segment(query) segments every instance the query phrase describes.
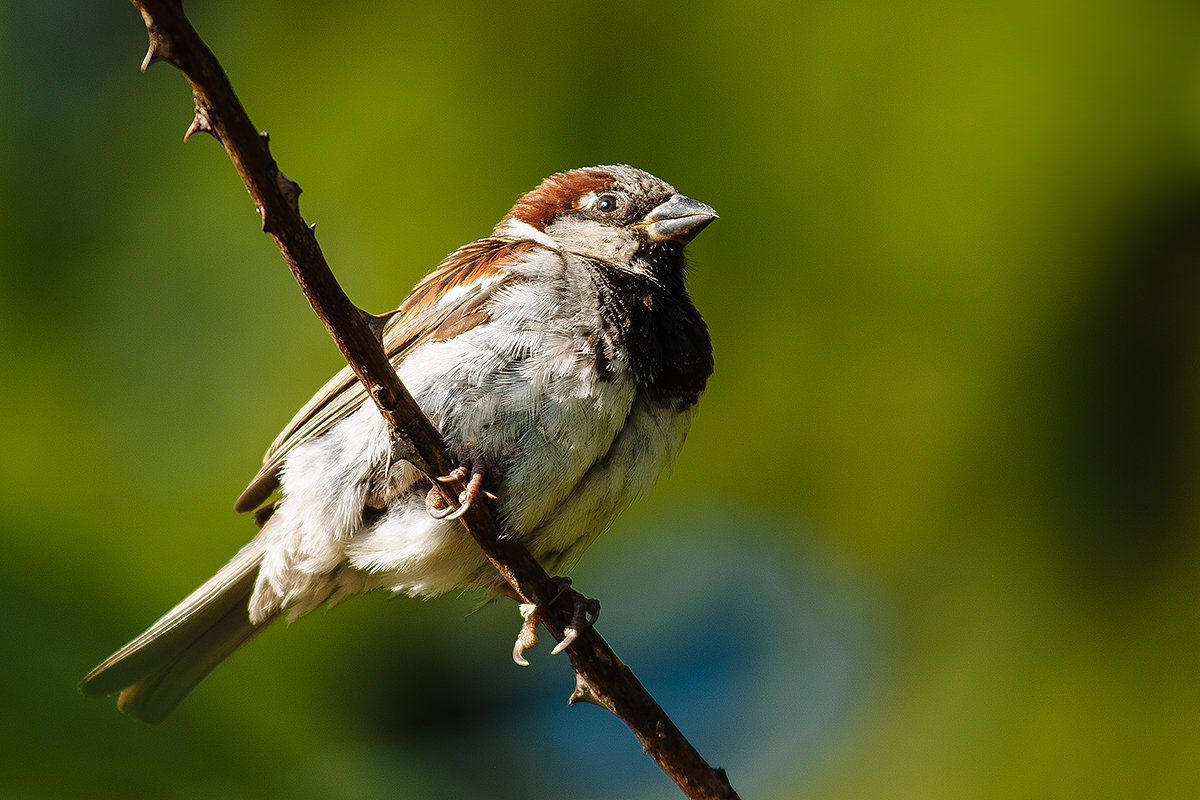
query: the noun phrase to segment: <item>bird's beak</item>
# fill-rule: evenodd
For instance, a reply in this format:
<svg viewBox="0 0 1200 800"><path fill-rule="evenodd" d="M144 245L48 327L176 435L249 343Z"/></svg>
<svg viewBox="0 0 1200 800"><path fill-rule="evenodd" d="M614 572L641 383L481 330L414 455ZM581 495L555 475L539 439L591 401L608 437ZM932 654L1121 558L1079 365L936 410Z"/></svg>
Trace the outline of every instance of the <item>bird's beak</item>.
<svg viewBox="0 0 1200 800"><path fill-rule="evenodd" d="M710 206L685 196L676 194L653 209L634 226L643 230L651 241L663 241L668 240L683 244L687 243L698 234L711 222L719 216Z"/></svg>

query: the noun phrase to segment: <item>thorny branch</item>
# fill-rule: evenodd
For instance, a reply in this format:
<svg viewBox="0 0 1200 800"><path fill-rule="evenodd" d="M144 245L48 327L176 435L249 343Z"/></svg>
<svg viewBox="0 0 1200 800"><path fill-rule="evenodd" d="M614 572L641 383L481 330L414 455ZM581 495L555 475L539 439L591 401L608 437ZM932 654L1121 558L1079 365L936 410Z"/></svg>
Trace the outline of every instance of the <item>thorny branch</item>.
<svg viewBox="0 0 1200 800"><path fill-rule="evenodd" d="M255 130L219 63L186 18L179 0L131 0L141 13L151 41L142 69L159 60L175 65L191 83L196 113L184 139L199 131L211 134L222 144L242 178L262 218L264 231L271 234L302 290L385 419L400 451L428 476L446 475L454 467L445 443L405 389L378 342L386 317L375 317L355 307L338 284L298 206L300 187L280 171L269 151L268 136ZM690 799L737 799L723 770L710 767L672 723L663 710L592 627L585 627L567 651L576 676L576 687L568 702L586 701L605 707L624 721L639 738L645 751ZM486 503L476 503L461 518L463 525L522 600L539 605L538 619L559 642L571 620L571 612L563 607L549 605L561 590L518 540L503 537ZM455 506L462 484L444 484L444 502Z"/></svg>

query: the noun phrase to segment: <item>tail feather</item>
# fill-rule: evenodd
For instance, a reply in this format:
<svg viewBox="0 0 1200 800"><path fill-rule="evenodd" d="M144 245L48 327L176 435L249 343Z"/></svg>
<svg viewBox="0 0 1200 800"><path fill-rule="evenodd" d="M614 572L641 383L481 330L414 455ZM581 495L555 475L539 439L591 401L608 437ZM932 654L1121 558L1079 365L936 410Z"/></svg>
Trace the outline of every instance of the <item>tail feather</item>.
<svg viewBox="0 0 1200 800"><path fill-rule="evenodd" d="M125 713L147 722L160 722L210 671L270 623L274 616L256 623L249 620L248 605L264 550L264 539L261 535L247 545L211 578L143 633L91 671L79 685L85 695L100 697L120 692L118 707Z"/></svg>

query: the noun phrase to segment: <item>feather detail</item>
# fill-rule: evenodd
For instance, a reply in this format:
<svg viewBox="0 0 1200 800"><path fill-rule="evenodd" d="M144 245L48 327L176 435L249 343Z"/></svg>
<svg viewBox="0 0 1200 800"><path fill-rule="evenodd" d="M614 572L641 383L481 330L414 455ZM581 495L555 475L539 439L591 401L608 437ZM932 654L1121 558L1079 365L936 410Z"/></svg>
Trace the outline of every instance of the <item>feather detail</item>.
<svg viewBox="0 0 1200 800"><path fill-rule="evenodd" d="M256 622L249 619L247 607L265 548L266 538L261 534L240 551L217 573L139 636L91 671L80 684L80 692L91 697L120 692L119 706L123 712L147 722L160 722L209 672L272 621L273 616Z"/></svg>
<svg viewBox="0 0 1200 800"><path fill-rule="evenodd" d="M708 331L686 292L683 247L717 214L648 173L618 165L559 172L522 197L489 237L461 247L423 278L395 312L376 319L383 349L402 380L457 457L485 470L499 524L550 569L570 563L636 497L647 492L680 450L713 364ZM266 451L262 468L235 504L238 511L256 511L260 533L211 579L88 675L79 688L88 695L120 694L119 709L148 722L162 719L208 672L282 614L292 620L326 603L380 588L425 597L469 586L500 587L498 574L457 521L431 516L425 501L430 484L394 447L385 423L348 366L327 382L295 416Z"/></svg>
<svg viewBox="0 0 1200 800"><path fill-rule="evenodd" d="M393 365L398 367L407 354L423 344L451 339L485 322L489 317L489 303L499 290L522 279L510 269L512 264L540 246L533 241L490 237L469 244L454 252L422 279L388 322L382 337L382 345ZM320 435L358 408L367 398L366 392L348 365L334 375L293 418L267 450L262 467L235 503L237 512L252 511L264 503L279 485L278 474L285 458L295 447Z"/></svg>
<svg viewBox="0 0 1200 800"><path fill-rule="evenodd" d="M579 200L589 193L602 191L614 184L613 168L596 167L579 169L554 174L543 181L539 186L523 195L502 221L501 225L510 220L520 220L543 232L547 223L554 218L577 208Z"/></svg>

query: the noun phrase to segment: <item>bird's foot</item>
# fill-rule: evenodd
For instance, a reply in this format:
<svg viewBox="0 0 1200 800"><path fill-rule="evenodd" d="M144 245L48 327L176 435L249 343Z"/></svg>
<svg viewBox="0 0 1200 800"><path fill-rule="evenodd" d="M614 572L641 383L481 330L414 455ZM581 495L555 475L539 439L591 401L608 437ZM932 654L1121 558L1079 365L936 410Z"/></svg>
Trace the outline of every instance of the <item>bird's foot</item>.
<svg viewBox="0 0 1200 800"><path fill-rule="evenodd" d="M571 579L564 577L552 578L558 586L558 592L546 607L555 605L565 597L572 605L572 620L565 629L563 639L552 649L552 654L559 654L568 648L576 639L582 630L595 624L599 617L600 605L597 600L585 597L571 587ZM537 633L539 606L531 603L521 603L518 608L524 620L512 653L514 662L521 666L528 666L528 662L523 655L524 651L535 644L537 640Z"/></svg>
<svg viewBox="0 0 1200 800"><path fill-rule="evenodd" d="M482 495L494 500L497 496L483 489L483 483L490 470L486 462L480 457L465 458L458 467L446 475L437 478L438 482L447 483L466 479L466 486L459 496L457 508L447 505L442 505L445 501L438 487L432 487L427 494L425 503L428 513L437 520L452 520L462 516Z"/></svg>

